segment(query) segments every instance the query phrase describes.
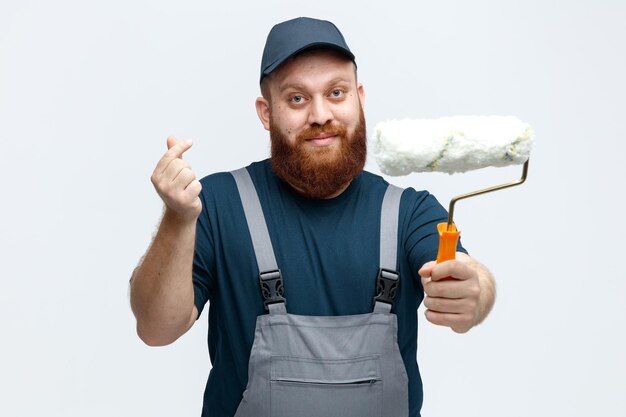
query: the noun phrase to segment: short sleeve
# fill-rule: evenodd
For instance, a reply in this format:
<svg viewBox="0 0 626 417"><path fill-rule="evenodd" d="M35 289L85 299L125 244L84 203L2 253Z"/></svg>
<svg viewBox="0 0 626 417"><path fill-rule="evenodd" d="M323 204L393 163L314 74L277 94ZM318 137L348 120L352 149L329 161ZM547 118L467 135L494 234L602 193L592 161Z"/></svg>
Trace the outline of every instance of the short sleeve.
<svg viewBox="0 0 626 417"><path fill-rule="evenodd" d="M199 318L206 304L212 296L214 289L214 279L211 267L213 264L214 244L211 230L211 226L206 203L204 189L200 196L203 208L201 213L198 218L196 226L196 236L193 266L194 303L198 311L198 318Z"/></svg>
<svg viewBox="0 0 626 417"><path fill-rule="evenodd" d="M425 263L436 259L438 250L439 241L439 237L437 229L437 223L446 222L448 214L444 207L441 205L433 195L425 191L416 192L411 187L404 192L401 204L401 214L406 213L402 216L403 224L401 230L405 230L404 241L403 239L405 249L408 256L411 269L415 274ZM457 251L468 253L461 244L460 238L457 247Z"/></svg>

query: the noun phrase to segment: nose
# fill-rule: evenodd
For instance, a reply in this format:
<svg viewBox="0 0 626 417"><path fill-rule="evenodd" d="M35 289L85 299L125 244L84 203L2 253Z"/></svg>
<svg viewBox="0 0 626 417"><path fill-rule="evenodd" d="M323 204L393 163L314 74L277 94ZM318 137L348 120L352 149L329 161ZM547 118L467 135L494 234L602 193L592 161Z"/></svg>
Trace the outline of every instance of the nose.
<svg viewBox="0 0 626 417"><path fill-rule="evenodd" d="M332 110L328 102L322 98L316 98L311 101L311 105L309 107L308 123L311 125L317 124L321 126L333 119L333 115Z"/></svg>

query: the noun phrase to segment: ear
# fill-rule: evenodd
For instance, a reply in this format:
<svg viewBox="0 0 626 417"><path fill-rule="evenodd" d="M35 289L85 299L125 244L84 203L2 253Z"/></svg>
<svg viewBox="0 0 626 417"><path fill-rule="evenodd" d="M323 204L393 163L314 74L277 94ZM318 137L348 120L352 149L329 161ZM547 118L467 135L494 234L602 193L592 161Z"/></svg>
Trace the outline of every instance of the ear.
<svg viewBox="0 0 626 417"><path fill-rule="evenodd" d="M361 105L363 108L364 110L364 105L365 95L363 85L362 83L358 83L357 88L357 90L359 98Z"/></svg>
<svg viewBox="0 0 626 417"><path fill-rule="evenodd" d="M266 99L262 97L258 97L255 102L257 114L259 118L265 129L269 131L270 127L270 104Z"/></svg>

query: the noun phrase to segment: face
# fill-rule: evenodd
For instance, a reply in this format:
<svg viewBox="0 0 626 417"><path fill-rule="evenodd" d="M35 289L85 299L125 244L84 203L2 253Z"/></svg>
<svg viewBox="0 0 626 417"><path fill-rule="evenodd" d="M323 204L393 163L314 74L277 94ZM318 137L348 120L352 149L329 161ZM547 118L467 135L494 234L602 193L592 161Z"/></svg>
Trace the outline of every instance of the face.
<svg viewBox="0 0 626 417"><path fill-rule="evenodd" d="M286 62L268 78L269 101L263 98L257 99L257 112L266 129L270 131L272 146L272 166L276 174L305 196L316 198L330 198L340 194L363 168L366 154L365 126L362 109L363 87L357 83L353 63L340 54L326 50L318 50L304 53Z"/></svg>

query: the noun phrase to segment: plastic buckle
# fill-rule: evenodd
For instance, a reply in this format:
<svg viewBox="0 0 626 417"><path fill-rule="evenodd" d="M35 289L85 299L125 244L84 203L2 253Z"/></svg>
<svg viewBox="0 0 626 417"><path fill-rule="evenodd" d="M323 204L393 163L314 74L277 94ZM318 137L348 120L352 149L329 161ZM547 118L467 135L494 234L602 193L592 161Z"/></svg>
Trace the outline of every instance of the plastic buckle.
<svg viewBox="0 0 626 417"><path fill-rule="evenodd" d="M265 310L268 310L268 305L282 302L286 304L286 299L283 297L284 293L284 288L280 270L275 270L263 272L259 274L259 278L264 302Z"/></svg>
<svg viewBox="0 0 626 417"><path fill-rule="evenodd" d="M393 305L394 300L399 283L400 276L398 272L392 270L381 268L378 273L376 288L376 295L373 300L373 303L382 302Z"/></svg>

